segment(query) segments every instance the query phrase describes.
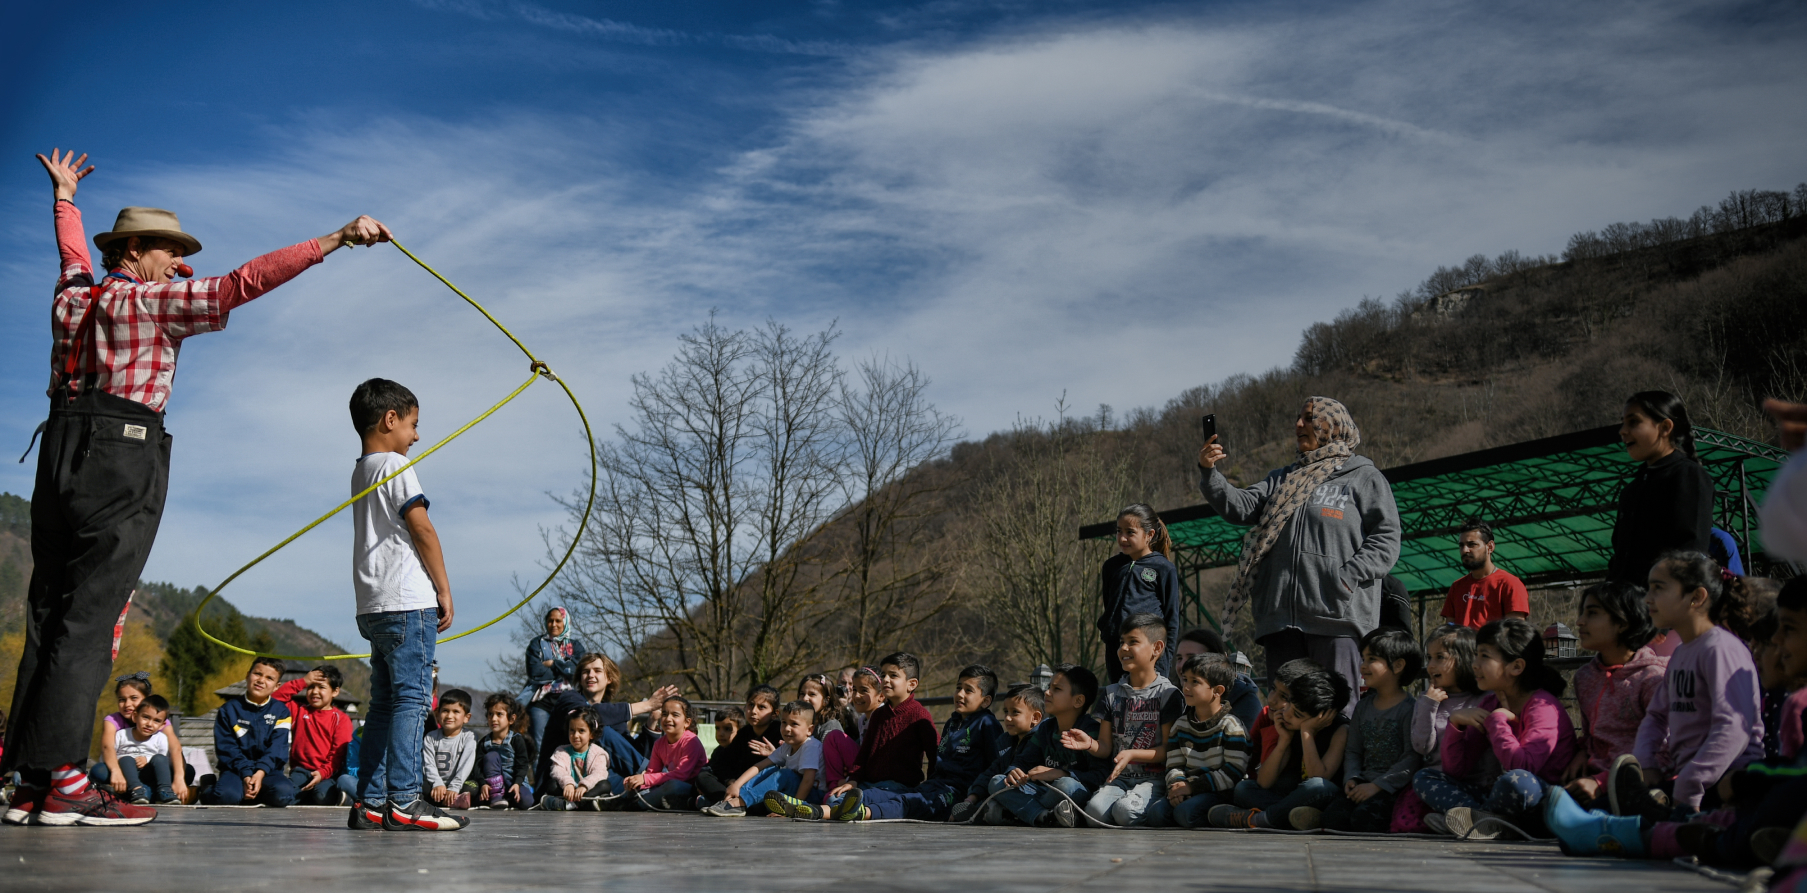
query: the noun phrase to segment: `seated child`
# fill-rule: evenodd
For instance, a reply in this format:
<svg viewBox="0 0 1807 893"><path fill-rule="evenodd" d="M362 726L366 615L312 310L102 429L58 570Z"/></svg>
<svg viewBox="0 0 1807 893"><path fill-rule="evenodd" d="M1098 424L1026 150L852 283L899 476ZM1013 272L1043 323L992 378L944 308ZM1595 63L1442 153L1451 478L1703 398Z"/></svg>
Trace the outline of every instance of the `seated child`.
<svg viewBox="0 0 1807 893"><path fill-rule="evenodd" d="M1168 737L1166 795L1149 806L1147 825L1158 827L1176 824L1188 828L1207 827L1207 811L1221 803L1230 802L1234 786L1245 778L1254 747L1245 728L1231 710L1227 693L1241 675L1221 653L1207 652L1186 656L1180 664L1181 693L1188 708L1173 723Z"/></svg>
<svg viewBox="0 0 1807 893"><path fill-rule="evenodd" d="M293 720L289 778L296 787L298 804L336 806L348 804L356 792L356 785L346 769L354 731L352 718L332 705L343 685L343 673L329 664L323 664L302 677L280 685L271 697L287 705Z"/></svg>
<svg viewBox="0 0 1807 893"><path fill-rule="evenodd" d="M925 760L931 774L936 764L938 736L931 715L913 696L919 684L920 662L914 655L899 651L882 659L879 668L880 692L885 702L872 713L848 778L831 790L821 806L783 799L790 817L857 821L872 818L869 810L861 804L865 789L887 787L894 792L911 789L923 784Z"/></svg>
<svg viewBox="0 0 1807 893"><path fill-rule="evenodd" d="M741 729L747 726L748 720L744 708L732 705L721 712L715 722L715 743L711 753L713 759L713 752L728 746L735 738Z"/></svg>
<svg viewBox="0 0 1807 893"><path fill-rule="evenodd" d="M979 814L981 824L1005 825L1007 815L1031 826L1074 827L1080 807L1104 781L1112 763L1092 755L1089 750L1067 748L1062 742L1066 732L1077 730L1096 736L1101 726L1089 709L1097 700L1099 682L1090 670L1070 664L1058 667L1043 700L1046 716L1025 742L1007 773L993 776L986 787L990 798Z"/></svg>
<svg viewBox="0 0 1807 893"><path fill-rule="evenodd" d="M603 725L595 709L583 708L570 716L567 722L568 744L559 746L554 753L550 777L555 793L547 793L538 805L539 809L553 811L574 811L587 802L592 808L600 809L599 800L614 794L608 776L608 754L594 739Z"/></svg>
<svg viewBox="0 0 1807 893"><path fill-rule="evenodd" d="M295 787L283 771L290 752L292 719L287 706L272 697L286 666L274 657L254 657L246 678L246 693L223 704L217 711L214 731L217 779L207 802L217 805L261 804L284 808L295 801Z"/></svg>
<svg viewBox="0 0 1807 893"><path fill-rule="evenodd" d="M1413 787L1426 804L1438 813L1424 819L1431 830L1461 837L1492 838L1509 829L1494 819L1501 819L1533 834L1542 830L1538 814L1548 791L1559 782L1579 749L1571 720L1558 698L1567 686L1560 673L1544 664L1543 642L1537 630L1520 617L1489 622L1478 633L1474 671L1478 688L1487 693L1476 706L1452 713L1442 746L1442 767L1418 771Z"/></svg>
<svg viewBox="0 0 1807 893"><path fill-rule="evenodd" d="M115 777L123 781L126 787L123 798L139 804L175 802L177 798L174 791L168 738L162 733L170 712L167 700L153 693L136 706L134 725L114 732L114 760L120 771Z"/></svg>
<svg viewBox="0 0 1807 893"><path fill-rule="evenodd" d="M133 728L136 724L136 708L153 694L149 674L143 671L116 678L115 693L120 710L104 717L101 739L101 757L88 772L94 784L107 786L117 795L123 796L129 789L121 773L121 767L114 749L119 732ZM193 780L193 768L185 765L181 752L182 745L173 723L169 722L167 716L159 732L166 738L162 753L166 753L170 771L170 792L173 799L157 802L191 802L189 785Z"/></svg>
<svg viewBox="0 0 1807 893"><path fill-rule="evenodd" d="M1142 824L1150 804L1165 797L1166 746L1170 728L1185 707L1180 691L1158 670L1166 643L1166 623L1161 614L1136 612L1125 619L1119 627L1118 657L1125 671L1123 679L1105 687L1093 712L1101 723L1097 739L1082 730L1070 730L1062 735L1063 746L1087 751L1096 757L1113 759L1115 768L1104 784L1093 793L1083 809L1094 822L1126 827Z"/></svg>
<svg viewBox="0 0 1807 893"><path fill-rule="evenodd" d="M512 807L520 809L530 808L534 801L531 779L535 750L530 736L514 730L521 717L521 709L518 703L506 694L496 693L486 698L485 704L488 733L478 738L476 754L476 772L482 780L476 799L495 809Z"/></svg>
<svg viewBox="0 0 1807 893"><path fill-rule="evenodd" d="M704 809L705 814L718 817L745 817L749 807L784 816L788 810L780 801L766 806L768 798L786 795L807 803L820 803L827 790L822 769L822 742L813 736L815 711L808 701L797 700L785 704L779 712L780 743L771 754L761 759L730 783L723 800Z"/></svg>
<svg viewBox="0 0 1807 893"><path fill-rule="evenodd" d="M473 774L477 748L476 735L466 727L471 714L472 697L463 689L451 689L441 695L435 714L439 727L425 736L423 748L423 797L444 808L469 809L476 784Z"/></svg>
<svg viewBox="0 0 1807 893"><path fill-rule="evenodd" d="M1587 588L1580 599L1576 631L1580 647L1597 653L1595 657L1576 671L1574 678L1578 711L1582 721L1582 746L1565 776L1567 792L1588 808L1608 808L1607 786L1611 768L1616 759L1635 750L1639 727L1653 704L1662 696L1667 658L1658 656L1647 646L1656 632L1651 623L1642 587L1610 580Z"/></svg>
<svg viewBox="0 0 1807 893"><path fill-rule="evenodd" d="M699 808L721 801L725 797L727 784L737 778L760 759L770 754L779 742L779 727L775 719L780 697L776 689L768 685L759 685L749 691L743 708L747 721L725 745L718 736L718 744L705 766L693 781L698 793L697 804Z"/></svg>
<svg viewBox="0 0 1807 893"><path fill-rule="evenodd" d="M1360 671L1367 691L1360 699L1351 718L1344 762L1343 792L1324 809L1322 826L1331 830L1382 833L1390 830L1397 795L1408 788L1422 761L1411 743L1415 703L1403 688L1424 676L1424 654L1410 634L1400 629L1382 628L1370 633L1361 640L1362 661Z"/></svg>
<svg viewBox="0 0 1807 893"><path fill-rule="evenodd" d="M1209 628L1200 627L1182 633L1176 648L1175 672L1172 681L1183 688L1179 675L1179 665L1190 655L1202 653L1214 653L1225 657L1226 661L1236 673L1235 680L1224 694L1224 702L1245 730L1251 730L1256 724L1264 705L1258 685L1234 663L1232 654L1219 633Z"/></svg>
<svg viewBox="0 0 1807 893"><path fill-rule="evenodd" d="M948 821L957 823L966 821L969 815L989 794L989 784L991 779L1008 773L1036 728L1042 722L1044 702L1041 691L1029 684L1012 691L1006 696L1002 706L1001 730L1004 734L991 763L973 779L967 790L967 797L951 809Z"/></svg>
<svg viewBox="0 0 1807 893"><path fill-rule="evenodd" d="M1321 826L1321 811L1337 794L1348 733L1348 720L1342 712L1351 697L1348 682L1340 675L1304 657L1282 665L1275 673L1275 687L1280 703L1272 712L1276 744L1260 764L1255 775L1238 783L1232 791L1232 803L1213 806L1206 815L1212 828L1274 828L1284 830L1313 830Z"/></svg>
<svg viewBox="0 0 1807 893"><path fill-rule="evenodd" d="M703 745L693 730L694 711L689 701L681 697L669 697L660 706L662 734L653 745L646 772L623 779L624 792L633 795L628 804L631 808L686 809L692 806L695 795L694 782L707 762Z"/></svg>
<svg viewBox="0 0 1807 893"><path fill-rule="evenodd" d="M851 673L845 707L842 712L841 728L818 736L823 741L823 770L826 777L825 787L831 790L846 781L856 764L860 748L859 739L864 733L869 719L882 703L880 675L878 669L871 667L858 667Z"/></svg>
<svg viewBox="0 0 1807 893"><path fill-rule="evenodd" d="M1002 729L989 709L997 684L997 677L990 669L981 665L970 665L960 671L954 698L954 710L939 736L934 768L922 783L913 787L875 786L861 794L867 814L873 819L909 818L925 821L943 821L947 819L955 802L963 796L977 777L995 758Z"/></svg>
<svg viewBox="0 0 1807 893"><path fill-rule="evenodd" d="M826 674L814 673L803 677L798 686L797 699L809 703L816 718L814 737L819 740L834 732L845 732L852 718L844 715L846 710L837 692L837 687Z"/></svg>
<svg viewBox="0 0 1807 893"><path fill-rule="evenodd" d="M1419 755L1421 768L1441 768L1441 743L1451 713L1477 704L1484 695L1476 687L1473 669L1475 650L1475 629L1447 622L1428 636L1426 669L1428 676L1426 690L1415 702L1411 745ZM1409 785L1396 798L1391 831L1395 833L1425 833L1431 830L1422 821L1433 812Z"/></svg>

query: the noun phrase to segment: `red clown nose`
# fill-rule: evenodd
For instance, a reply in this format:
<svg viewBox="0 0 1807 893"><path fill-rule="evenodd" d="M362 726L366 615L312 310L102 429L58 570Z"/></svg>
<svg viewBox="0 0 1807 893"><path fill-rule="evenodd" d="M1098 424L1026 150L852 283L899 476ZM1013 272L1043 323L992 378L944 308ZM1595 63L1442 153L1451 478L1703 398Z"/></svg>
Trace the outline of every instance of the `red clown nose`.
<svg viewBox="0 0 1807 893"><path fill-rule="evenodd" d="M175 272L179 277L188 278L193 276L194 272L193 268L186 264L178 263L175 268Z"/></svg>

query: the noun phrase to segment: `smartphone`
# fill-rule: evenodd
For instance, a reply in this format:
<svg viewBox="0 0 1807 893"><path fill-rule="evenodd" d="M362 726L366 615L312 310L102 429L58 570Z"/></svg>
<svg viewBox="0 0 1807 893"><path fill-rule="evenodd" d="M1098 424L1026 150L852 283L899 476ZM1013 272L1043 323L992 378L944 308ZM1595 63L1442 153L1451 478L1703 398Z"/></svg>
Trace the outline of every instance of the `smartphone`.
<svg viewBox="0 0 1807 893"><path fill-rule="evenodd" d="M1217 435L1217 427L1215 414L1207 414L1202 419L1202 426L1203 442L1209 443L1211 439Z"/></svg>

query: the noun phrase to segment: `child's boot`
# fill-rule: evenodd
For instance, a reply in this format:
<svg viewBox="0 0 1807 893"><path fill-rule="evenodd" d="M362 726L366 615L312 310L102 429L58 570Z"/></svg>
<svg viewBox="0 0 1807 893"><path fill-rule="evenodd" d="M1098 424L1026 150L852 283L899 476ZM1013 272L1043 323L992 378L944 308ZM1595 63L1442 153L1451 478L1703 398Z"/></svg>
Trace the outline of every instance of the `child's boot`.
<svg viewBox="0 0 1807 893"><path fill-rule="evenodd" d="M1643 856L1647 849L1642 833L1639 816L1613 816L1602 812L1583 809L1562 788L1554 788L1545 800L1544 822L1559 841L1564 852L1573 855L1589 855L1608 854L1636 857Z"/></svg>

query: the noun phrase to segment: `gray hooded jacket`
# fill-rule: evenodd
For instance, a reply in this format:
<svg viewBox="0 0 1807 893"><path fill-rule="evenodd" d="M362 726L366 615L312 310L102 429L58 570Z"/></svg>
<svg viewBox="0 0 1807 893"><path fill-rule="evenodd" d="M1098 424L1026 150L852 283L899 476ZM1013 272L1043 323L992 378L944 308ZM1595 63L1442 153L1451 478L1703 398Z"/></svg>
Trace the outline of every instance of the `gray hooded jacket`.
<svg viewBox="0 0 1807 893"><path fill-rule="evenodd" d="M1257 639L1292 627L1310 635L1361 637L1378 626L1382 579L1390 572L1401 552L1401 523L1389 483L1368 458L1354 455L1309 498L1283 529L1280 539L1257 567L1250 595ZM1292 468L1274 470L1249 489L1237 489L1215 468L1201 474L1201 492L1209 503L1231 524L1253 525L1269 499Z"/></svg>

